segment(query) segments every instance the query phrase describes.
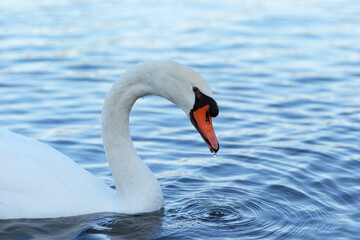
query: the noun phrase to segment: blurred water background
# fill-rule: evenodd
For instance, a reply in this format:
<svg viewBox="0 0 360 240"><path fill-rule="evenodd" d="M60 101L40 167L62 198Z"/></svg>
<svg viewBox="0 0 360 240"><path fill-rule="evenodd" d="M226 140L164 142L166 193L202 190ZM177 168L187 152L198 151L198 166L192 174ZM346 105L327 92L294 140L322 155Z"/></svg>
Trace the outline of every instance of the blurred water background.
<svg viewBox="0 0 360 240"><path fill-rule="evenodd" d="M360 3L356 0L310 0L298 1L282 0L174 1L146 0L142 1L60 0L51 1L1 0L0 5L0 127L44 142L64 153L110 185L114 185L105 157L100 136L100 116L104 97L114 81L127 69L140 61L156 58L171 58L192 67L208 81L213 90L221 112L213 122L221 147L217 158L213 157L183 112L162 98L149 96L139 100L131 113L131 133L138 152L160 181L165 197L164 210L156 213L131 216L107 213L56 219L0 220L0 239L290 239L360 239Z"/></svg>

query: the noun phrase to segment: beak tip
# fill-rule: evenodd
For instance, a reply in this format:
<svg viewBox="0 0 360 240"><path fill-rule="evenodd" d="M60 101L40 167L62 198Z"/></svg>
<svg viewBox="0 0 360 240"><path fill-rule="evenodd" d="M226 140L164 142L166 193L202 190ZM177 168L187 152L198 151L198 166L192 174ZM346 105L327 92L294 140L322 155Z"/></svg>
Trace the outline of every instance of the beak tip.
<svg viewBox="0 0 360 240"><path fill-rule="evenodd" d="M211 152L215 154L218 152L219 148L219 144L217 143L215 148L211 146L210 149Z"/></svg>

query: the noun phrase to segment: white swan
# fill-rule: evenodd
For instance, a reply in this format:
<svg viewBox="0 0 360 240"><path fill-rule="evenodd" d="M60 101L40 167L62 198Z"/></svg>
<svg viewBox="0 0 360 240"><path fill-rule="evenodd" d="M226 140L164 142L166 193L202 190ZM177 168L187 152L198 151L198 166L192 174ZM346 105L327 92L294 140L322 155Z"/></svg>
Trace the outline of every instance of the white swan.
<svg viewBox="0 0 360 240"><path fill-rule="evenodd" d="M211 90L205 81L193 70L176 62L168 60L156 60L138 64L132 69L123 74L119 80L115 82L105 99L102 116L102 136L107 159L116 184L116 191L111 188L67 157L49 146L37 141L4 130L0 131L0 219L23 218L49 218L79 215L98 212L114 212L131 214L155 211L161 209L163 205L163 195L159 184L156 178L138 156L133 146L128 127L130 110L137 99L146 95L154 94L164 97L180 107L186 113L213 153L220 149L212 127L211 117L215 117L218 113L217 103L213 100Z"/></svg>

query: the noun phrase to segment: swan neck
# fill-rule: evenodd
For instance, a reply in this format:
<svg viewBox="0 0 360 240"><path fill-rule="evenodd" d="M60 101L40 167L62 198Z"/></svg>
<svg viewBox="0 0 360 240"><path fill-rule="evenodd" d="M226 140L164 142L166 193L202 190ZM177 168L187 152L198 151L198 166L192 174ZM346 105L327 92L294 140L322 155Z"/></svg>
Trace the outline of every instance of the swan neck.
<svg viewBox="0 0 360 240"><path fill-rule="evenodd" d="M122 78L115 82L110 91L107 95L104 104L102 116L102 135L106 156L113 174L116 186L121 185L121 181L123 181L123 172L133 164L140 161L140 159L136 153L130 134L129 127L129 117L131 109L137 99L150 93L147 88L141 81L137 81L136 84L130 79Z"/></svg>
<svg viewBox="0 0 360 240"><path fill-rule="evenodd" d="M147 208L154 209L162 206L162 194L160 186L148 167L143 163L137 154L132 142L129 129L129 117L131 109L138 98L148 95L153 93L152 88L148 81L141 75L130 73L125 74L117 81L116 81L107 95L104 104L102 116L102 135L106 156L115 182L118 199L121 199L122 207L126 207L131 213L131 208L135 211L147 211L146 207L141 200L145 197L153 200L153 206L147 206ZM126 202L129 206L123 206ZM144 207L144 209L137 209L140 207Z"/></svg>

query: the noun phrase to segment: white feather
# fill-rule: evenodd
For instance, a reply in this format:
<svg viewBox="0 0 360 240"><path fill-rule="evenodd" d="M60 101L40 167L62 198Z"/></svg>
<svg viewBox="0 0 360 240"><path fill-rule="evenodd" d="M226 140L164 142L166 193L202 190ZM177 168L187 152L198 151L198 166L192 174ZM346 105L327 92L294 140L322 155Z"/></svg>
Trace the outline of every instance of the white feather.
<svg viewBox="0 0 360 240"><path fill-rule="evenodd" d="M0 131L0 219L19 218L47 218L78 215L99 212L139 213L159 210L163 205L163 198L160 186L156 178L137 155L132 143L128 127L130 110L137 99L146 95L153 94L165 97L183 109L185 113L189 114L195 100L192 87L195 86L208 96L212 96L211 90L203 79L193 70L185 66L170 60L159 60L141 63L121 76L119 80L114 83L105 100L102 116L102 135L107 159L115 181L116 191L112 189L96 177L56 150L38 141L6 131Z"/></svg>

